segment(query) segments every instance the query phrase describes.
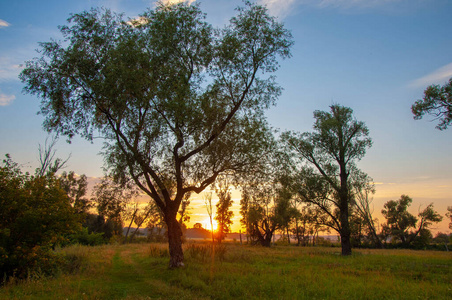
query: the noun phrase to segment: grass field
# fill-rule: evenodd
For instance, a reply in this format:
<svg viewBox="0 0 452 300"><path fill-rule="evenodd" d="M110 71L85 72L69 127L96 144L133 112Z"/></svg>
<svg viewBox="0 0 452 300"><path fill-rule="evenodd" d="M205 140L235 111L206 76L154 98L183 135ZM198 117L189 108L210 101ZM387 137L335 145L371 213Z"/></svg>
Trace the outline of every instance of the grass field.
<svg viewBox="0 0 452 300"><path fill-rule="evenodd" d="M210 246L200 243L189 243L185 246L186 267L175 270L169 270L167 244L157 244L108 245L95 247L74 246L60 250L72 260L68 267L73 270L71 274L62 273L51 278L30 279L24 282L8 284L0 289L0 299L452 299L452 252L442 252L402 250L364 250L354 249L354 254L350 257L339 256L340 248L307 248L291 246L279 246L268 248L244 246L229 244L216 249L215 261L211 261Z"/></svg>

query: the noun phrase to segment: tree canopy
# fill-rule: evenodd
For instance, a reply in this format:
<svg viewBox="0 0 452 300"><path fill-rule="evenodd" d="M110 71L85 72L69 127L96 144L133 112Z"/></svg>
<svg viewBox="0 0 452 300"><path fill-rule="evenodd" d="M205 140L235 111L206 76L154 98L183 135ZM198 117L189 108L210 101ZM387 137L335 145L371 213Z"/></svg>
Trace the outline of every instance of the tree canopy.
<svg viewBox="0 0 452 300"><path fill-rule="evenodd" d="M433 203L429 204L424 210L420 211L417 218L406 210L412 204L412 198L403 194L399 200L391 200L384 204L384 208L382 212L387 221L383 225L382 232L385 238L391 237L394 241L398 240L405 246L407 246L414 242L417 237L426 233L431 234L428 230L428 227L435 223L441 222L442 218L433 208ZM419 224L417 228L416 227L419 221Z"/></svg>
<svg viewBox="0 0 452 300"><path fill-rule="evenodd" d="M52 172L43 173L39 168L34 175L22 172L19 165L12 160L7 154L0 166L0 267L2 278L0 282L12 275L21 278L27 277L27 272L41 268L44 273L51 272L54 255L50 252L57 244L66 240L68 235L76 232L81 229L82 217L77 212L76 208L72 206L70 197L64 189L64 179L58 177Z"/></svg>
<svg viewBox="0 0 452 300"><path fill-rule="evenodd" d="M330 112L314 111L314 132L300 133L285 132L282 137L288 149L292 153L298 168L298 176L297 192L303 200L319 207L326 215L326 224L337 231L341 236L342 251L343 255L351 254L349 217L350 213L350 207L353 203L353 197L350 176L359 171L354 163L363 157L366 151L372 144L368 129L363 121L358 121L354 118L352 109L335 104L330 107Z"/></svg>
<svg viewBox="0 0 452 300"><path fill-rule="evenodd" d="M418 100L413 104L411 108L414 115L414 119L418 120L422 118L426 114L433 116L435 120L439 120L439 124L435 127L440 130L444 130L451 124L452 120L452 78L450 78L448 83L444 84L443 86L437 85L431 85L426 88L424 92L424 96L422 100Z"/></svg>
<svg viewBox="0 0 452 300"><path fill-rule="evenodd" d="M270 131L264 117L264 110L273 105L281 90L275 82L274 76L264 75L278 70L278 58L289 58L292 38L289 32L260 6L246 2L246 6L238 9L238 14L230 20L230 24L221 29L215 29L205 21L205 17L197 4L158 5L154 10L147 10L136 20L125 20L122 15L107 10L95 9L72 15L68 20L69 25L59 27L65 40L40 43L41 57L28 62L20 76L25 85L25 91L41 98L41 113L44 117L44 129L73 138L76 134L90 140L98 135L106 141L103 153L107 167L116 180L124 182L130 179L155 201L164 214L168 228L171 258L170 265L176 267L182 264L183 256L180 244L180 229L176 221L177 210L186 193L203 191L223 172L240 172L249 168L265 148Z"/></svg>

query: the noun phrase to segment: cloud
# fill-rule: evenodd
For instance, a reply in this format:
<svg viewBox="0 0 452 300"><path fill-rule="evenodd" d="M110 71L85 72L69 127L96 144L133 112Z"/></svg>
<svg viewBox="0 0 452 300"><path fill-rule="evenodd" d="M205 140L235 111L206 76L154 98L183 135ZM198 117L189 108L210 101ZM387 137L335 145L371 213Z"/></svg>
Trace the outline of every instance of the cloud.
<svg viewBox="0 0 452 300"><path fill-rule="evenodd" d="M278 17L283 18L287 16L298 2L303 2L305 1L287 0L259 0L259 4L264 5L266 6L270 13L271 14Z"/></svg>
<svg viewBox="0 0 452 300"><path fill-rule="evenodd" d="M9 23L1 19L0 20L0 28L4 27L8 27L11 25Z"/></svg>
<svg viewBox="0 0 452 300"><path fill-rule="evenodd" d="M444 66L424 76L413 81L408 86L416 88L420 87L425 87L432 84L441 84L445 82L450 78L452 77L452 63L449 64Z"/></svg>
<svg viewBox="0 0 452 300"><path fill-rule="evenodd" d="M258 0L259 4L265 5L269 10L269 12L273 15L283 18L290 14L296 6L306 6L318 8L328 8L349 9L356 8L360 9L367 8L371 8L381 6L388 4L392 4L402 2L407 0Z"/></svg>
<svg viewBox="0 0 452 300"><path fill-rule="evenodd" d="M374 185L395 185L395 183L389 182L373 182Z"/></svg>
<svg viewBox="0 0 452 300"><path fill-rule="evenodd" d="M379 6L386 4L397 3L395 2L400 2L403 0L312 0L308 2L313 2L317 4L318 7L330 7L347 8L351 8L355 7L360 8L367 8Z"/></svg>
<svg viewBox="0 0 452 300"><path fill-rule="evenodd" d="M0 81L13 80L18 80L18 76L23 68L24 66L21 64L17 64L17 59L15 59L7 57L0 57Z"/></svg>
<svg viewBox="0 0 452 300"><path fill-rule="evenodd" d="M16 97L13 95L0 94L0 106L6 106L12 103L12 102Z"/></svg>
<svg viewBox="0 0 452 300"><path fill-rule="evenodd" d="M165 4L171 4L169 5L177 4L183 2L188 2L188 4L190 4L196 1L197 0L163 0L162 2Z"/></svg>

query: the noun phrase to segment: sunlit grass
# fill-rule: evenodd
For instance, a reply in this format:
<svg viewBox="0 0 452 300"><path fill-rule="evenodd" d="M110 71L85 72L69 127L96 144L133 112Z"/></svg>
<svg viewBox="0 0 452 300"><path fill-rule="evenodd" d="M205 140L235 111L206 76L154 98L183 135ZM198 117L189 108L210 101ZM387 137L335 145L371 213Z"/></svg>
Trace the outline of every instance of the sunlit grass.
<svg viewBox="0 0 452 300"><path fill-rule="evenodd" d="M183 269L168 270L168 250L166 244L148 244L114 245L95 247L76 246L60 250L68 255L81 258L73 260L75 265L71 274L62 273L53 278L47 278L8 285L0 289L0 299L232 299L420 299L448 299L452 292L452 254L448 252L398 250L354 250L352 257L341 257L339 248L306 248L291 246L279 246L271 248L252 247L229 244L216 249L216 259L212 262L210 245L201 243L189 243L185 246L186 265Z"/></svg>

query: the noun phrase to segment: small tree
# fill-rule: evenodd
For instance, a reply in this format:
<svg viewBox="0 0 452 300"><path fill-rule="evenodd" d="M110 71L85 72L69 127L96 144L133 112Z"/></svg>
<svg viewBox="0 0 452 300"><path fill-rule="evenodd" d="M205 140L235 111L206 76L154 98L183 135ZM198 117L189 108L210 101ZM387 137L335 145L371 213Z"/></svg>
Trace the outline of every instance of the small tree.
<svg viewBox="0 0 452 300"><path fill-rule="evenodd" d="M249 218L250 202L250 197L249 193L246 188L242 190L242 191L240 203L240 213L241 217L240 221L241 227L245 229L246 237L248 243L249 241L250 236L249 235L251 231L251 226Z"/></svg>
<svg viewBox="0 0 452 300"><path fill-rule="evenodd" d="M210 192L211 193L206 193L204 196L204 202L209 218L210 223L210 227L212 243L212 249L214 246L214 241L215 243L214 236L213 217L212 197L212 193Z"/></svg>
<svg viewBox="0 0 452 300"><path fill-rule="evenodd" d="M68 195L71 203L77 213L85 215L88 213L90 208L92 208L92 204L86 196L88 183L86 175L83 174L79 176L75 174L75 172L72 171L68 172L63 172L59 178L61 186L65 191Z"/></svg>
<svg viewBox="0 0 452 300"><path fill-rule="evenodd" d="M372 201L371 196L375 193L375 189L373 181L368 175L360 171L353 173L354 177L352 180L352 190L354 201L353 209L356 214L358 218L362 220L362 225L368 238L375 247L382 248L383 246L379 235L376 228L375 223L379 219L374 219L372 215L373 210L371 206Z"/></svg>
<svg viewBox="0 0 452 300"><path fill-rule="evenodd" d="M248 186L243 188L245 194L248 199L248 209L244 219L248 225L248 233L252 243L258 243L266 247L271 247L271 242L276 230L282 229L286 229L291 219L295 217L296 209L290 205L288 198L276 188L276 184L270 184L262 182L262 183L256 186Z"/></svg>
<svg viewBox="0 0 452 300"><path fill-rule="evenodd" d="M222 178L218 185L214 188L219 200L216 205L216 210L215 219L217 222L217 229L216 236L219 243L223 240L230 231L230 227L233 223L232 221L233 213L230 209L233 203L229 189L229 184L226 178Z"/></svg>
<svg viewBox="0 0 452 300"><path fill-rule="evenodd" d="M128 203L135 197L136 197L138 192L134 186L115 183L114 179L106 176L102 178L101 182L95 185L92 191L92 196L91 200L96 206L99 215L116 224L114 231L114 235L122 236L123 221L128 213L127 219L132 219L134 209L130 212L131 209L127 210Z"/></svg>
<svg viewBox="0 0 452 300"><path fill-rule="evenodd" d="M412 199L406 195L402 195L399 200L391 200L385 203L382 213L386 219L386 224L383 224L382 228L383 235L385 238L391 237L396 241L400 241L402 245L406 247L411 245L419 235L425 242L425 237L431 236L428 229L432 224L440 222L442 218L437 212L433 210L433 203L429 204L424 210L419 213L417 218L406 210L412 204ZM419 221L419 227L415 227Z"/></svg>
<svg viewBox="0 0 452 300"><path fill-rule="evenodd" d="M436 85L431 85L426 88L424 92L424 96L422 100L417 100L412 106L412 112L414 115L414 119L418 120L422 118L424 114L427 114L433 116L435 120L439 120L439 124L435 127L440 130L444 130L451 124L452 120L452 78L450 78L448 83L442 86Z"/></svg>
<svg viewBox="0 0 452 300"><path fill-rule="evenodd" d="M448 206L447 208L448 212L446 214L446 218L447 216L450 220L449 227L449 229L452 229L452 206Z"/></svg>

